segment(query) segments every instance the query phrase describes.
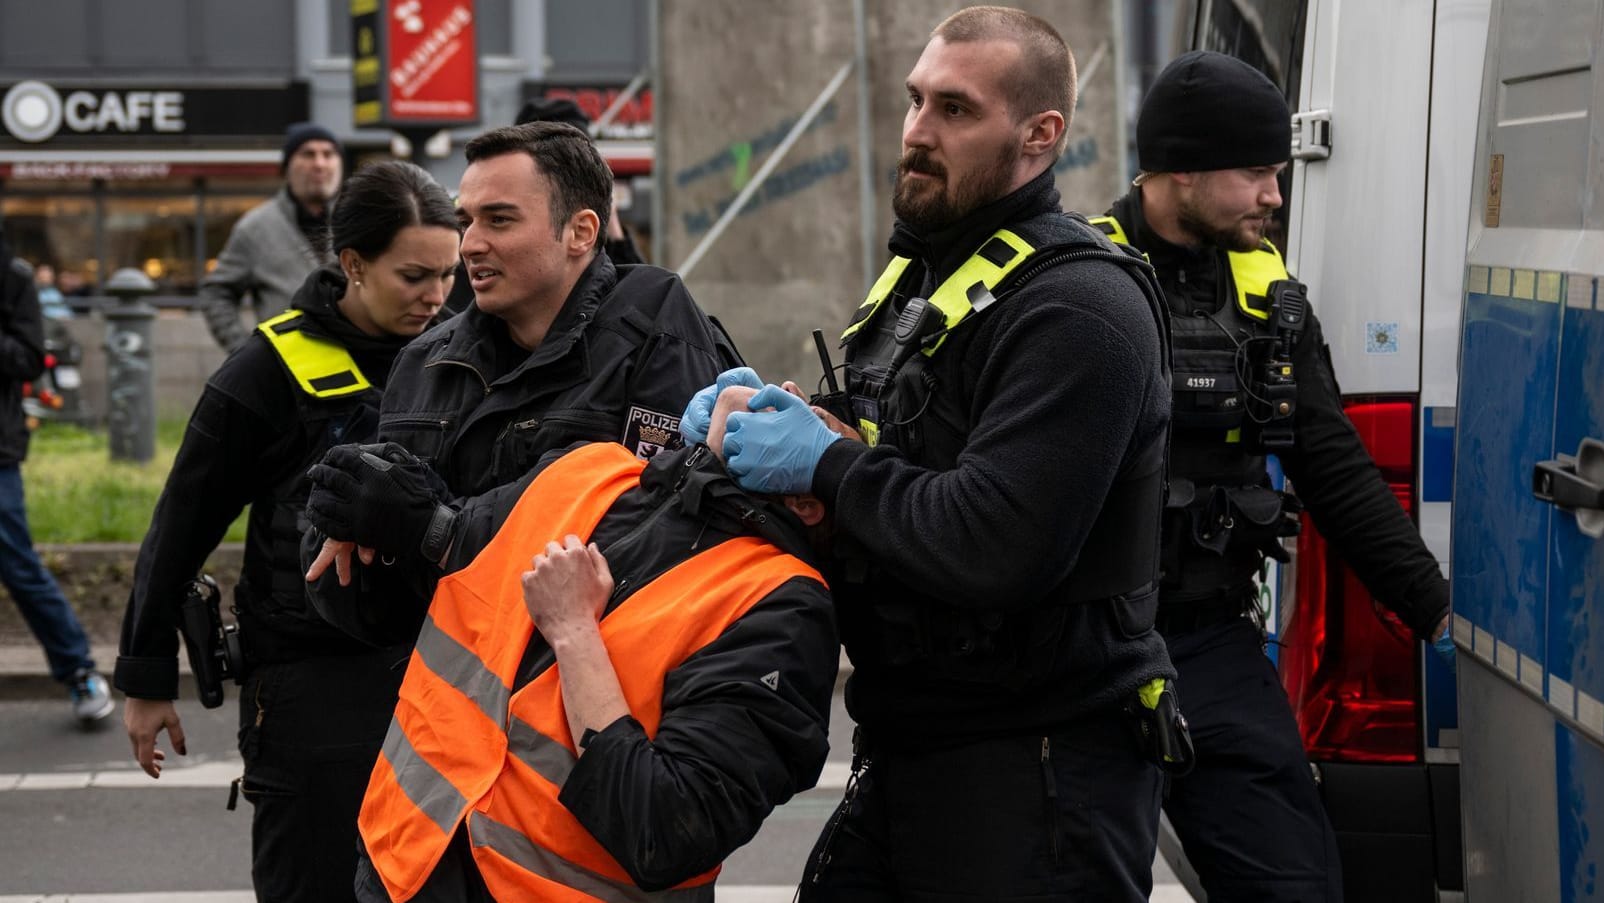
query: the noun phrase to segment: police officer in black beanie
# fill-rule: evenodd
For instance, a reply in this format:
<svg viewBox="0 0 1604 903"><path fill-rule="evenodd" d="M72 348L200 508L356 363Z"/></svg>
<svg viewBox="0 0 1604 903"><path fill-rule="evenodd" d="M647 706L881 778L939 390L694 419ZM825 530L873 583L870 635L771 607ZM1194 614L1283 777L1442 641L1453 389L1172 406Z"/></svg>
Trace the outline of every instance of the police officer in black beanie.
<svg viewBox="0 0 1604 903"><path fill-rule="evenodd" d="M1235 901L1342 901L1342 875L1334 833L1326 817L1286 695L1266 655L1257 583L1269 557L1284 558L1282 540L1297 533L1303 510L1370 590L1423 641L1444 639L1449 605L1448 583L1347 420L1319 323L1265 231L1282 200L1278 180L1290 157L1290 113L1280 90L1255 68L1224 54L1200 51L1182 55L1162 71L1141 108L1137 129L1140 171L1131 191L1095 222L1112 238L1145 251L1158 274L1171 313L1174 393L1169 495L1164 515L1161 599L1158 623L1176 667L1196 750L1195 771L1172 782L1164 807L1212 903ZM1297 491L1295 498L1272 489L1266 458L1276 454Z"/></svg>

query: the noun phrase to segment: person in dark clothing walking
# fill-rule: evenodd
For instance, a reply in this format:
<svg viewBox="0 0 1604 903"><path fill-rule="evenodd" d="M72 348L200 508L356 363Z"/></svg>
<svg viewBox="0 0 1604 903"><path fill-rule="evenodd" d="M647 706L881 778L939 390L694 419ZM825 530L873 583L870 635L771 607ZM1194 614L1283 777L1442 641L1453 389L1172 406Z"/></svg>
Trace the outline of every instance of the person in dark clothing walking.
<svg viewBox="0 0 1604 903"><path fill-rule="evenodd" d="M52 678L66 686L75 718L87 726L107 717L116 709L106 680L94 667L88 636L53 576L37 556L28 522L20 466L27 456L31 435L22 406L22 383L37 378L45 367L43 320L31 268L15 257L0 237L0 579L21 612L28 627L43 648Z"/></svg>
<svg viewBox="0 0 1604 903"><path fill-rule="evenodd" d="M1115 239L1145 251L1157 271L1172 317L1175 382L1169 499L1164 518L1164 575L1158 624L1178 671L1196 749L1196 770L1172 782L1164 807L1212 903L1235 901L1341 901L1339 856L1285 694L1263 649L1264 635L1250 615L1256 608L1255 577L1305 509L1366 585L1423 640L1444 638L1449 605L1448 584L1347 419L1319 323L1264 232L1270 216L1282 203L1277 179L1290 157L1290 111L1271 80L1244 62L1213 52L1192 52L1171 63L1156 80L1137 122L1140 174L1133 189L1096 222ZM1272 489L1266 469L1266 454L1278 456L1298 495L1295 500Z"/></svg>
<svg viewBox="0 0 1604 903"><path fill-rule="evenodd" d="M351 477L336 487L317 480L308 499L308 520L329 541L308 575L314 582L330 562L349 578L352 551L358 546L383 554L380 565L367 553L361 583L380 582L412 600L428 600L461 513L482 496L518 496L544 453L582 441L618 441L642 458L679 447L678 414L694 392L741 359L722 332L696 305L676 275L652 266L615 267L600 246L611 204L611 173L587 135L565 124L535 123L495 129L468 142L457 211L463 234L461 253L476 296L473 305L412 343L398 359L380 416L378 440L396 443L439 475L443 485L397 488L378 470L351 466L350 456L329 463ZM344 583L323 582L313 592L340 592Z"/></svg>
<svg viewBox="0 0 1604 903"><path fill-rule="evenodd" d="M155 742L164 729L180 756L188 751L173 700L178 688L176 626L185 589L241 510L250 507L245 557L234 600L248 669L240 695L240 751L246 764L240 789L253 806L253 884L263 901L326 901L353 898L356 811L396 696L405 649L379 649L332 629L308 606L299 558L309 469L335 443L370 440L377 429L377 409L393 362L403 346L429 326L442 304L457 265L457 220L448 195L425 171L411 164L387 161L359 171L332 210L330 244L338 262L308 275L289 312L265 322L210 378L190 422L139 555L115 675L115 685L129 696L124 719L138 763L159 779L165 759Z"/></svg>
<svg viewBox="0 0 1604 903"><path fill-rule="evenodd" d="M860 730L857 778L806 863L802 900L1147 900L1157 833L1161 774L1135 732L1158 721L1144 699L1166 708L1171 667L1151 621L1157 605L1158 539L1170 393L1161 303L1148 266L1060 207L1052 173L1074 105L1074 60L1050 24L1017 10L979 6L961 11L938 26L906 82L910 99L893 202L892 262L847 330L847 392L861 441L837 437L779 388L766 388L730 420L725 446L731 472L748 491L813 492L834 516L837 565L830 574L845 646L855 666L845 701ZM699 395L681 420L695 430L707 395Z"/></svg>

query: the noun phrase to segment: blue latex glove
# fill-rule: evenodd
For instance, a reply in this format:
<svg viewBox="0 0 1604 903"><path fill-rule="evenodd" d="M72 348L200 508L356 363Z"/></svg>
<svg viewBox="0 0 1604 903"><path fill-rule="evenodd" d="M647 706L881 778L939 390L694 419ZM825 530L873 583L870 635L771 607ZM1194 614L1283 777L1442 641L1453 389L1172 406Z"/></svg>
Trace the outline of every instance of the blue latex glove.
<svg viewBox="0 0 1604 903"><path fill-rule="evenodd" d="M748 402L751 413L735 411L728 418L723 448L727 468L742 488L752 492L794 494L810 492L816 467L826 447L842 437L829 429L805 401L776 386L767 385Z"/></svg>
<svg viewBox="0 0 1604 903"><path fill-rule="evenodd" d="M1433 649L1449 667L1451 671L1457 671L1456 664L1456 651L1450 629L1445 629L1441 637L1431 643Z"/></svg>
<svg viewBox="0 0 1604 903"><path fill-rule="evenodd" d="M679 421L681 434L687 445L705 442L718 395L725 389L734 386L744 386L759 390L764 386L756 371L749 367L740 367L728 370L720 374L713 385L701 389L692 397Z"/></svg>

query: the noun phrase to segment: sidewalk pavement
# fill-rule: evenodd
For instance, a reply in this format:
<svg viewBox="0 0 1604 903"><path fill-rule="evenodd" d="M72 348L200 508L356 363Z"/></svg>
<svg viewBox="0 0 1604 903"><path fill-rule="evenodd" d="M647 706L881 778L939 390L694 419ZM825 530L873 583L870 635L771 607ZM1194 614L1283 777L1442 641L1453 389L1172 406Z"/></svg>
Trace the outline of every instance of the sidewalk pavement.
<svg viewBox="0 0 1604 903"><path fill-rule="evenodd" d="M65 698L66 688L51 678L43 650L36 643L0 643L0 700ZM98 670L110 679L117 655L116 644L93 643L90 652ZM181 656L180 665L181 676L189 673L188 664Z"/></svg>

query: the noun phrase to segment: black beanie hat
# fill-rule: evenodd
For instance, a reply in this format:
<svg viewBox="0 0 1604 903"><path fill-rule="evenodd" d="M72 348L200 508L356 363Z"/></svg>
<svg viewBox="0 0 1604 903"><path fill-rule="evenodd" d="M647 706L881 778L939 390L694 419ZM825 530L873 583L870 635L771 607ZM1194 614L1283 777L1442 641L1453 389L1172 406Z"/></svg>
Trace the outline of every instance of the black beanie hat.
<svg viewBox="0 0 1604 903"><path fill-rule="evenodd" d="M1138 163L1141 171L1157 173L1205 171L1275 165L1289 160L1291 148L1290 112L1281 91L1262 72L1234 57L1211 51L1193 51L1176 58L1158 76L1142 105L1137 124Z"/></svg>
<svg viewBox="0 0 1604 903"><path fill-rule="evenodd" d="M547 122L566 123L588 133L590 121L575 102L566 98L537 98L524 104L513 124L520 125L535 122Z"/></svg>
<svg viewBox="0 0 1604 903"><path fill-rule="evenodd" d="M287 170L290 159L301 146L309 141L320 140L332 143L337 151L341 151L341 144L334 134L323 126L310 122L299 122L287 127L281 160L281 173Z"/></svg>

